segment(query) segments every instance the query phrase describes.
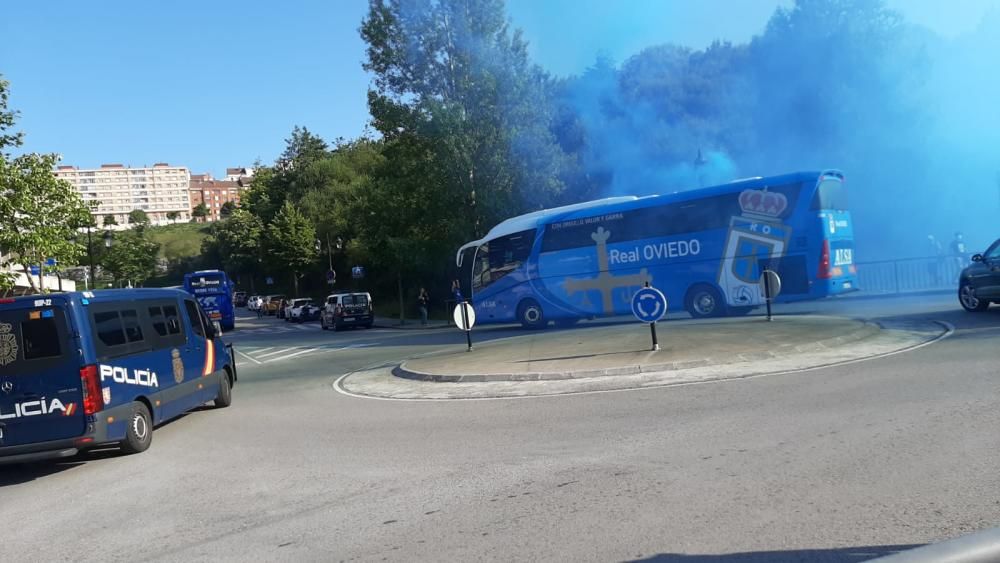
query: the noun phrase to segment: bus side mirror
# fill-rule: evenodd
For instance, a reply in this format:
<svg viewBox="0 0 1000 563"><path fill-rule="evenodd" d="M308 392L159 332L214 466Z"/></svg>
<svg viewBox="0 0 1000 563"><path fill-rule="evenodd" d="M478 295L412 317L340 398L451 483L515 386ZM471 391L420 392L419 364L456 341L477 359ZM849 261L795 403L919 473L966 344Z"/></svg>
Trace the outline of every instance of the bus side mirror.
<svg viewBox="0 0 1000 563"><path fill-rule="evenodd" d="M984 258L982 254L976 254L971 257L972 262L982 262Z"/></svg>

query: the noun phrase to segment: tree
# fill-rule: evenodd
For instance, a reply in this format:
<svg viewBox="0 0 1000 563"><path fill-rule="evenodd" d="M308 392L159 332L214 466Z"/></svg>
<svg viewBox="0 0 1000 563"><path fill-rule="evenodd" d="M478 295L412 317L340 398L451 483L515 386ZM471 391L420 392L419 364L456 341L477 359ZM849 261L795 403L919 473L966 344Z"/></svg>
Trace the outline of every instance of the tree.
<svg viewBox="0 0 1000 563"><path fill-rule="evenodd" d="M130 224L142 226L148 226L150 222L148 215L144 210L140 209L133 209L128 215L128 219Z"/></svg>
<svg viewBox="0 0 1000 563"><path fill-rule="evenodd" d="M228 218L213 225L211 231L211 236L203 241L202 254L208 256L218 256L226 271L238 273L248 273L252 275L259 267L262 259L262 250L261 245L264 232L264 228L260 219L245 210L236 208Z"/></svg>
<svg viewBox="0 0 1000 563"><path fill-rule="evenodd" d="M422 0L414 3L397 0L370 0L368 13L362 24L361 35L368 45L365 69L373 73L375 88L369 92L369 106L374 125L388 144L407 138L411 149L419 144L429 150L427 165L435 169L434 175L441 183L424 193L440 202L432 207L449 210L466 209L467 220L451 221L455 230L444 235L453 242L481 233L485 228L512 215L554 203L564 189L560 177L566 157L548 128L552 122L549 77L527 58L527 46L519 31L510 32L502 0Z"/></svg>
<svg viewBox="0 0 1000 563"><path fill-rule="evenodd" d="M115 215L108 214L103 216L103 226L107 228L108 227L116 226L118 223Z"/></svg>
<svg viewBox="0 0 1000 563"><path fill-rule="evenodd" d="M16 147L21 146L23 137L23 132L12 132L11 129L14 125L18 116L18 112L13 110L8 110L7 106L9 97L9 82L3 79L0 74L0 158L8 158L10 154L5 151L9 147Z"/></svg>
<svg viewBox="0 0 1000 563"><path fill-rule="evenodd" d="M135 286L139 286L155 274L160 245L150 240L144 228L129 231L125 231L115 236L110 247L105 250L101 257L101 264L104 269L111 274L115 281L129 281Z"/></svg>
<svg viewBox="0 0 1000 563"><path fill-rule="evenodd" d="M225 218L230 216L236 208L236 203L232 201L227 201L223 203L220 209L220 217Z"/></svg>
<svg viewBox="0 0 1000 563"><path fill-rule="evenodd" d="M292 274L293 282L296 296L298 296L298 283L302 273L310 266L314 264L317 256L315 245L315 229L301 212L291 202L286 202L279 211L274 220L267 228L267 247L274 266L286 270Z"/></svg>
<svg viewBox="0 0 1000 563"><path fill-rule="evenodd" d="M192 217L198 220L203 222L209 214L208 208L204 202L197 204L192 211Z"/></svg>
<svg viewBox="0 0 1000 563"><path fill-rule="evenodd" d="M74 226L84 224L89 218L90 212L78 193L68 182L58 179L52 172L58 159L55 155L25 154L11 159L3 149L21 145L22 133L9 133L17 114L7 110L7 82L0 79L0 246L5 252L0 267L7 271L15 262L21 265L33 291L44 289L37 287L30 273L30 266L37 265L40 272L44 272L46 259L53 259L62 264L74 264L84 250L74 240L76 232ZM0 285L10 287L13 278L8 274L0 278Z"/></svg>
<svg viewBox="0 0 1000 563"><path fill-rule="evenodd" d="M326 156L328 147L325 141L310 132L307 128L295 125L290 138L285 139L286 147L279 160L279 168L286 170L299 170L309 163L322 158Z"/></svg>
<svg viewBox="0 0 1000 563"><path fill-rule="evenodd" d="M176 220L180 217L180 213L177 211L168 211L165 215L167 219L173 223L176 223Z"/></svg>

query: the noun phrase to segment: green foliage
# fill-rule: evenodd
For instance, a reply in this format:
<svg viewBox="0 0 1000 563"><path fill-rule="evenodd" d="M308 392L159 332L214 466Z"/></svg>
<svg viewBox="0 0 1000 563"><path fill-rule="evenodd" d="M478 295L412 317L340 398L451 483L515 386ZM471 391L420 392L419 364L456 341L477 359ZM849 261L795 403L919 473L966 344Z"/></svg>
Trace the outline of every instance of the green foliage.
<svg viewBox="0 0 1000 563"><path fill-rule="evenodd" d="M166 217L169 221L174 222L180 217L180 213L177 211L168 211L165 215L167 216Z"/></svg>
<svg viewBox="0 0 1000 563"><path fill-rule="evenodd" d="M200 219L204 219L209 215L209 211L205 203L203 202L197 205L192 211L192 217Z"/></svg>
<svg viewBox="0 0 1000 563"><path fill-rule="evenodd" d="M144 210L140 209L135 209L128 214L128 220L130 224L135 225L140 225L145 226L149 225L150 221L148 215Z"/></svg>
<svg viewBox="0 0 1000 563"><path fill-rule="evenodd" d="M104 270L112 275L113 281L118 282L129 281L135 286L140 286L148 279L155 275L160 245L150 239L147 229L134 229L127 231L121 231L114 236L111 247L104 251L100 259L100 263Z"/></svg>
<svg viewBox="0 0 1000 563"><path fill-rule="evenodd" d="M75 264L84 250L75 240L76 228L90 221L89 210L77 192L68 182L56 178L52 171L57 161L56 155L26 154L12 159L0 158L0 247L15 256L6 258L6 266L15 263L21 264L26 273L30 264L42 266L47 259L53 258L63 265ZM33 290L37 291L33 280L28 276Z"/></svg>
<svg viewBox="0 0 1000 563"><path fill-rule="evenodd" d="M110 214L103 216L103 226L106 227L116 226L118 223L115 215Z"/></svg>
<svg viewBox="0 0 1000 563"><path fill-rule="evenodd" d="M146 231L149 239L160 245L160 256L164 258L171 264L187 258L199 256L203 243L210 235L211 226L202 224L181 223L179 224L149 227Z"/></svg>
<svg viewBox="0 0 1000 563"><path fill-rule="evenodd" d="M253 274L260 266L262 259L263 225L259 218L242 209L235 209L229 217L212 225L211 236L202 242L202 255L215 257L225 270L231 274L242 273Z"/></svg>
<svg viewBox="0 0 1000 563"><path fill-rule="evenodd" d="M7 106L9 97L9 82L3 79L0 74L0 158L8 158L9 156L5 149L9 147L17 147L22 145L23 133L19 132L10 132L16 121L19 112L8 110Z"/></svg>
<svg viewBox="0 0 1000 563"><path fill-rule="evenodd" d="M315 264L317 258L315 228L298 209L292 202L286 202L278 212L273 221L268 226L266 232L266 246L271 264L279 271L283 271L291 273L298 294L298 281L302 273Z"/></svg>
<svg viewBox="0 0 1000 563"><path fill-rule="evenodd" d="M234 201L227 201L223 203L220 209L220 217L225 218L230 216L237 207Z"/></svg>

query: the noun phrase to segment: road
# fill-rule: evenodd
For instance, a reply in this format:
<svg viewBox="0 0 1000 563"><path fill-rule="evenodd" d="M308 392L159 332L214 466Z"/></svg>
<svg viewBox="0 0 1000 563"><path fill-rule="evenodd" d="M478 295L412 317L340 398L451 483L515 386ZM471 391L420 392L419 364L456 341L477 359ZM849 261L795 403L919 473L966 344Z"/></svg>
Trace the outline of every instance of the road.
<svg viewBox="0 0 1000 563"><path fill-rule="evenodd" d="M781 309L863 317L927 318L949 322L957 328L951 338L904 354L807 372L690 386L513 400L411 402L353 398L337 393L331 383L343 373L465 343L459 331L378 329L331 333L270 320L268 328L232 333L242 362L233 407L224 410L202 409L157 429L151 450L128 458L107 450L67 463L0 468L0 546L5 560L328 560L791 561L859 561L898 549L1000 525L1000 360L1000 307L979 316L962 312L951 295L806 303ZM476 338L503 338L520 332L503 327L476 332Z"/></svg>

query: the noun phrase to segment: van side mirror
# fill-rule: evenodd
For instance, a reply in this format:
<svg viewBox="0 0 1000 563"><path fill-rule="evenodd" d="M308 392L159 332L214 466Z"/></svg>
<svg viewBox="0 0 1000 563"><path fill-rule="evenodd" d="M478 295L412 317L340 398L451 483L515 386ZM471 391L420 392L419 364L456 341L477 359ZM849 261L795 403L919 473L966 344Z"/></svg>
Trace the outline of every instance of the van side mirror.
<svg viewBox="0 0 1000 563"><path fill-rule="evenodd" d="M971 257L972 262L981 262L985 259L984 258L982 254L976 254Z"/></svg>

